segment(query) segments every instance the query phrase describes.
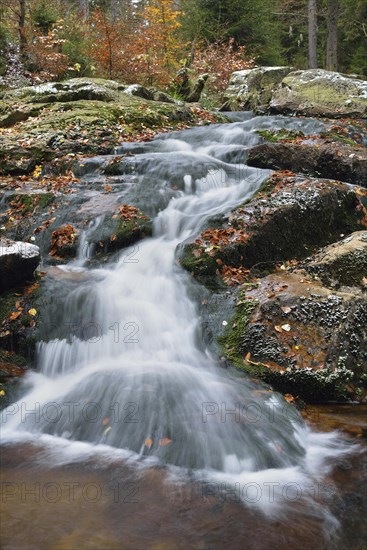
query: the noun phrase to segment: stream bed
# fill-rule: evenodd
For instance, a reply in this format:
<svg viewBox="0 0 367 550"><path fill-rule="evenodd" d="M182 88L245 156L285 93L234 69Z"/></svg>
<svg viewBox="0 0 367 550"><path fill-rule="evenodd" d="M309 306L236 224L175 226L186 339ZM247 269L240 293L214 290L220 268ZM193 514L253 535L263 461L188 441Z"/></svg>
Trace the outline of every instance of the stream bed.
<svg viewBox="0 0 367 550"><path fill-rule="evenodd" d="M225 326L230 312L225 296L211 296L184 272L176 258L180 244L195 237L209 220L250 199L270 172L246 166L246 150L261 140L256 130L284 128L314 134L325 128L321 121L280 117L254 117L243 113L235 122L162 135L147 143L124 144L113 157L88 159L80 169L84 186L74 204L98 203L99 189L109 181L115 201L134 205L154 219L152 236L98 264L88 243L103 226L103 214L99 213L83 234L77 258L47 275L45 282L45 325L50 331L37 345L37 368L24 378L16 400L2 412L2 544L4 549L27 548L67 549L98 548L170 550L183 548L214 549L225 547L253 549L288 548L363 549L363 499L361 445L337 431L313 429L283 397L231 368L223 368L215 349L203 336L201 303L213 301L212 326ZM102 168L115 159L118 164L117 174L107 177ZM352 469L354 473L347 480L342 473Z"/></svg>

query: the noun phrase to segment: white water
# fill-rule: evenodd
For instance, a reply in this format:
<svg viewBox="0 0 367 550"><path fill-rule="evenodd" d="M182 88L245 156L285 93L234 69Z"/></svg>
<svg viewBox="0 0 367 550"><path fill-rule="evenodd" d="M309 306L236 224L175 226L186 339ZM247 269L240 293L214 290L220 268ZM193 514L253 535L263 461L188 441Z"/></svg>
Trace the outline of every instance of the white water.
<svg viewBox="0 0 367 550"><path fill-rule="evenodd" d="M196 180L188 173L184 176L185 188L155 219L154 237L129 250L110 268L91 271L90 276L98 275L92 287L81 285L73 287L63 305L63 319L84 318L82 335L40 343L38 353L39 373L30 373L25 382L29 388L24 397L3 412L3 440L8 441L30 437L56 449L58 462L80 460L93 453L115 456L118 448L123 456L166 464L176 472L189 472L199 479L238 488L241 499L271 514L292 501L284 497L284 489L289 483L300 490L303 498L310 499L335 459L346 452L333 435L311 433L294 409L279 396L244 378L240 378L217 366L216 360L199 340L199 319L196 306L188 294L189 276L176 264L175 255L177 245L198 233L206 219L230 209L252 195L268 172L240 166L238 173L246 175L241 179L230 177L223 162L221 167ZM247 122L215 129L214 135L220 135L222 143L253 141L255 137ZM165 150L190 152L193 158L202 159L203 151L195 152L195 146L177 139L161 140ZM248 483L259 487L258 499L242 490ZM213 151L218 141L212 134L212 142L204 147ZM68 269L80 269L80 263Z"/></svg>

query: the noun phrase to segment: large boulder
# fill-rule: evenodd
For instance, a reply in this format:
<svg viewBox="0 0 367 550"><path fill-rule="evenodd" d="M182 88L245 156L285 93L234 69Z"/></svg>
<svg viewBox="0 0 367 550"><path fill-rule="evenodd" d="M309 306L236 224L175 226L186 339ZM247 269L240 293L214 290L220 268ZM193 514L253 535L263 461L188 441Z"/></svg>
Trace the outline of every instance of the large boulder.
<svg viewBox="0 0 367 550"><path fill-rule="evenodd" d="M272 384L275 389L284 393L289 393L308 402L355 399L363 400L367 393L367 293L358 293L353 289L341 291L330 290L303 272L292 273L277 273L263 278L252 288L248 286L240 290L235 315L228 323L226 331L220 339L223 355L241 369Z"/></svg>
<svg viewBox="0 0 367 550"><path fill-rule="evenodd" d="M99 79L76 78L63 82L56 82L11 90L3 94L0 104L0 126L9 127L9 131L0 134L0 173L9 174L29 174L38 165L69 154L110 154L123 138L139 133L177 123L192 121L195 117L194 113L183 104L169 103L165 100L155 101L153 92L138 86L127 87L114 81ZM144 90L145 96L140 98Z"/></svg>
<svg viewBox="0 0 367 550"><path fill-rule="evenodd" d="M283 78L281 86L274 89L269 106L270 112L283 114L294 113L309 116L343 117L348 116L367 117L367 81L352 77L348 77L336 72L332 72L319 69L292 71Z"/></svg>
<svg viewBox="0 0 367 550"><path fill-rule="evenodd" d="M320 69L301 70L295 71L290 67L261 67L242 71L237 71L232 74L228 87L224 94L224 104L221 110L256 110L267 111L277 114L295 114L309 116L339 117L352 116L358 118L363 118L367 116L367 82L352 75L348 76Z"/></svg>
<svg viewBox="0 0 367 550"><path fill-rule="evenodd" d="M305 269L314 276L317 276L326 287L337 288L348 286L359 287L363 290L367 290L367 231L358 231L340 241L332 244L324 248L320 251L305 265Z"/></svg>
<svg viewBox="0 0 367 550"><path fill-rule="evenodd" d="M8 289L23 283L34 276L33 274L40 261L40 252L38 247L29 243L1 238L0 241L0 293Z"/></svg>
<svg viewBox="0 0 367 550"><path fill-rule="evenodd" d="M219 284L221 278L225 277L229 268L251 268L255 265L266 269L276 262L309 256L315 249L338 240L341 234L347 234L366 226L366 212L355 191L348 186L335 181L315 179L293 175L276 173L266 182L257 198L232 211L219 222L219 227L212 225L201 233L194 241L185 243L181 247L181 264L201 282L208 286Z"/></svg>
<svg viewBox="0 0 367 550"><path fill-rule="evenodd" d="M224 103L221 110L226 111L254 110L259 107L268 105L272 97L274 89L279 86L285 76L293 70L291 67L259 67L257 68L239 71L232 73L228 87L224 93Z"/></svg>
<svg viewBox="0 0 367 550"><path fill-rule="evenodd" d="M263 143L252 148L249 154L247 163L251 166L262 168L269 168L277 170L288 170L309 175L335 179L361 186L367 187L367 151L365 147L349 145L345 143L335 142L324 142L320 139L311 139L307 137L303 140L299 139L293 142Z"/></svg>
<svg viewBox="0 0 367 550"><path fill-rule="evenodd" d="M95 78L75 78L62 82L51 82L38 85L20 88L10 91L4 94L4 100L15 98L23 101L27 103L40 103L65 102L83 100L96 100L106 102L114 101L118 100L119 92L124 90L126 86L111 80L107 80Z"/></svg>

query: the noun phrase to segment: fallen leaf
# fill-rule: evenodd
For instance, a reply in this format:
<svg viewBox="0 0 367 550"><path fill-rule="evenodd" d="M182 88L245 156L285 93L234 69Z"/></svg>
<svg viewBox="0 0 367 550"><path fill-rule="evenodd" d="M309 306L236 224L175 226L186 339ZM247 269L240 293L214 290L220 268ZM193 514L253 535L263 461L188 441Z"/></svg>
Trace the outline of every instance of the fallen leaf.
<svg viewBox="0 0 367 550"><path fill-rule="evenodd" d="M145 443L144 443L146 447L151 448L153 444L153 440L151 438L147 438L145 441Z"/></svg>
<svg viewBox="0 0 367 550"><path fill-rule="evenodd" d="M13 321L17 319L21 315L21 311L15 311L17 312L13 312L9 315L8 319L9 321Z"/></svg>
<svg viewBox="0 0 367 550"><path fill-rule="evenodd" d="M172 441L171 439L167 438L163 438L159 440L159 445L161 446L165 446L169 445Z"/></svg>
<svg viewBox="0 0 367 550"><path fill-rule="evenodd" d="M34 308L32 308L28 310L28 314L32 316L36 316L37 314L37 310Z"/></svg>

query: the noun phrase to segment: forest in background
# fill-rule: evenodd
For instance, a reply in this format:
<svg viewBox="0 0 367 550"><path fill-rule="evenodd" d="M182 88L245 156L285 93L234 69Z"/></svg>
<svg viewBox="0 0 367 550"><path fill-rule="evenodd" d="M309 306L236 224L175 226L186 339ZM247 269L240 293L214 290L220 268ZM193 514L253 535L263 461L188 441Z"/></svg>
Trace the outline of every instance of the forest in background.
<svg viewBox="0 0 367 550"><path fill-rule="evenodd" d="M117 79L125 82L159 86L168 90L173 87L178 71L187 69L192 77L205 72L210 73L209 89L218 94L227 86L229 76L233 71L259 65L290 65L297 68L318 67L367 76L367 0L0 0L0 77L6 75L13 58L17 56L26 74L34 83L80 76L90 76Z"/></svg>

